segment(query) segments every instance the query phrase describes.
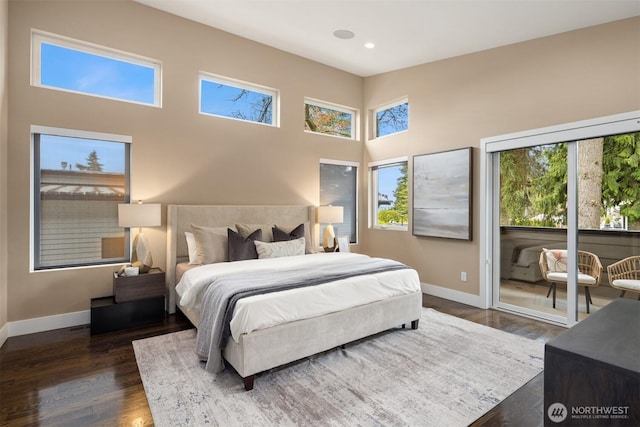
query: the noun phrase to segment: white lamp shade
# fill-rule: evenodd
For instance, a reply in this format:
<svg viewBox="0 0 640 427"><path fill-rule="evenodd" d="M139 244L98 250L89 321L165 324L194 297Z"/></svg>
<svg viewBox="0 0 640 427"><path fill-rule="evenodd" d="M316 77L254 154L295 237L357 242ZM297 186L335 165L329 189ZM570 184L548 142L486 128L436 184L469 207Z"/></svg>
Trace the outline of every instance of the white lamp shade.
<svg viewBox="0 0 640 427"><path fill-rule="evenodd" d="M161 204L118 204L118 211L119 227L152 227L161 225Z"/></svg>
<svg viewBox="0 0 640 427"><path fill-rule="evenodd" d="M335 223L344 223L344 210L342 206L330 206L319 206L317 209L317 217L319 223L326 223L330 224Z"/></svg>

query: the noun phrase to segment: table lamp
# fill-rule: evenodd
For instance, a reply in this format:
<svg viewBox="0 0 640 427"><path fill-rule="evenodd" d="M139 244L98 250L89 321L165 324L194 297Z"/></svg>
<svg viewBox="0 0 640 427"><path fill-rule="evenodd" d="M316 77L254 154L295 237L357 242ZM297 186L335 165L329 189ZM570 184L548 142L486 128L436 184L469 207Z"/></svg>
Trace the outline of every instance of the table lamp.
<svg viewBox="0 0 640 427"><path fill-rule="evenodd" d="M327 206L319 206L317 209L317 217L319 223L326 223L327 225L325 229L323 240L323 247L326 251L330 251L335 248L335 235L332 223L343 223L344 210L342 206L333 206L329 205Z"/></svg>
<svg viewBox="0 0 640 427"><path fill-rule="evenodd" d="M139 227L138 233L133 240L131 256L131 263L133 267L138 267L140 273L147 273L152 266L153 262L150 247L148 241L142 232L142 227L153 227L161 225L161 204L143 204L140 200L137 204L118 204L118 212L119 226L127 228Z"/></svg>

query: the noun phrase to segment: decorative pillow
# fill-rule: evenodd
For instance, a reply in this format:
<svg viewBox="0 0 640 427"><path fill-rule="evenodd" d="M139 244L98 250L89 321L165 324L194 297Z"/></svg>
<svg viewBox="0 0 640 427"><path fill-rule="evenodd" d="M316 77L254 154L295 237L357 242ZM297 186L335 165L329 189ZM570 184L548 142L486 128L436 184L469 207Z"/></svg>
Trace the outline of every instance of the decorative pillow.
<svg viewBox="0 0 640 427"><path fill-rule="evenodd" d="M294 230L301 226L303 227L303 233L299 236L305 238L305 253L307 254L318 253L318 248L313 248L313 241L311 238L311 232L313 229L309 222L305 222L299 225L276 225L279 229L285 232L285 233L292 234ZM274 238L275 241L275 235Z"/></svg>
<svg viewBox="0 0 640 427"><path fill-rule="evenodd" d="M197 254L196 243L194 235L192 232L185 232L185 236L187 244L189 261L189 264L198 264L197 259Z"/></svg>
<svg viewBox="0 0 640 427"><path fill-rule="evenodd" d="M227 227L208 227L191 224L191 228L195 239L196 246L197 264L208 264L228 261L228 250Z"/></svg>
<svg viewBox="0 0 640 427"><path fill-rule="evenodd" d="M230 228L227 230L228 236L228 245L229 261L238 261L250 259L257 259L258 255L254 241L259 240L262 236L262 230L258 229L245 238Z"/></svg>
<svg viewBox="0 0 640 427"><path fill-rule="evenodd" d="M256 240L268 242L273 242L273 235L272 230L273 224L235 224L238 233L244 238L246 238L255 231L260 229L262 233L262 237Z"/></svg>
<svg viewBox="0 0 640 427"><path fill-rule="evenodd" d="M542 248L545 253L545 255L549 272L567 272L567 250L562 250L558 249L552 250Z"/></svg>
<svg viewBox="0 0 640 427"><path fill-rule="evenodd" d="M305 238L303 237L298 239L285 241L267 243L259 241L254 242L259 259L286 257L289 256L305 255Z"/></svg>
<svg viewBox="0 0 640 427"><path fill-rule="evenodd" d="M273 234L274 242L293 240L305 237L305 229L304 224L300 224L291 231L286 231L275 225L272 229Z"/></svg>

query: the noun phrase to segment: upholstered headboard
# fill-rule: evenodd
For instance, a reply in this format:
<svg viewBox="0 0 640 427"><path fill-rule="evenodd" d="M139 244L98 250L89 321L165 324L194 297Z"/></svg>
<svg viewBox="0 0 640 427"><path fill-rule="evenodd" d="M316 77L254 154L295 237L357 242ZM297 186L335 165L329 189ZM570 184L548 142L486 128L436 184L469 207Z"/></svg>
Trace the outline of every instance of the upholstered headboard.
<svg viewBox="0 0 640 427"><path fill-rule="evenodd" d="M251 224L264 224L269 223L285 225L292 225L302 223L309 223L313 247L317 247L315 224L315 210L313 206L286 205L276 206L253 205L247 206L218 205L169 205L167 213L167 252L166 281L168 297L167 308L170 313L174 313L176 301L175 286L175 275L176 263L188 260L188 251L184 231L191 231L191 224L213 227L228 226L240 223Z"/></svg>

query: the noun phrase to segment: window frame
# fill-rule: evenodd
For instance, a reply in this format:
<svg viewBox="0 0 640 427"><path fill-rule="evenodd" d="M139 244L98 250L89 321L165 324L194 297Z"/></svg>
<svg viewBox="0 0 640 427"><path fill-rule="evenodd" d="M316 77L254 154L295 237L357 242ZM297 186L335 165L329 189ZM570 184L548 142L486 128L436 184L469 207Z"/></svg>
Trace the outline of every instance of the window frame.
<svg viewBox="0 0 640 427"><path fill-rule="evenodd" d="M280 99L279 90L274 88L236 79L231 78L211 73L204 71L200 71L198 75L198 113L202 115L215 117L242 122L280 128ZM272 97L272 118L271 123L266 123L227 116L205 112L202 111L202 81L206 81L210 83L219 84L236 88L246 90L264 95L268 95Z"/></svg>
<svg viewBox="0 0 640 427"><path fill-rule="evenodd" d="M30 244L29 257L29 272L36 272L62 270L101 266L117 265L129 262L130 258L130 228L124 228L125 253L122 258L111 258L103 262L80 262L73 264L69 264L50 266L40 266L40 258L37 254L40 250L40 215L41 209L39 192L40 188L40 169L39 165L40 155L40 148L38 138L43 135L97 140L102 141L127 144L125 151L125 180L124 199L122 203L129 203L131 191L131 146L133 140L131 136L53 127L37 125L31 125L30 132L31 147L30 200L30 221L29 240Z"/></svg>
<svg viewBox="0 0 640 427"><path fill-rule="evenodd" d="M39 30L32 29L31 34L31 82L32 86L106 99L153 107L162 108L162 62L154 59L92 43L87 42ZM48 44L110 59L150 68L154 70L154 102L150 103L86 92L43 84L42 79L41 48L42 43Z"/></svg>
<svg viewBox="0 0 640 427"><path fill-rule="evenodd" d="M368 163L369 195L369 228L379 230L402 231L409 231L409 212L407 212L407 225L383 225L378 223L378 217L377 213L378 207L378 182L377 171L381 168L389 167L397 165L409 166L408 155L394 158L378 161ZM409 180L406 185L409 186Z"/></svg>
<svg viewBox="0 0 640 427"><path fill-rule="evenodd" d="M398 134L408 132L409 128L409 98L406 96L399 99L390 102L373 109L371 114L372 120L372 129L371 129L373 137L372 139L384 138L389 136ZM393 132L385 135L377 136L378 122L377 116L379 112L390 109L397 106L407 103L407 128L403 130Z"/></svg>
<svg viewBox="0 0 640 427"><path fill-rule="evenodd" d="M359 182L360 166L359 162L327 159L321 158L319 162L319 166L325 164L325 165L354 167L356 169L355 174L355 194L353 195L354 199L354 219L353 224L355 233L355 240L348 243L351 245L357 245L359 241ZM318 241L319 247L321 246L322 237L323 233L320 233ZM321 186L322 182L321 177L319 175L319 183ZM319 231L322 232L321 224L319 222ZM338 206L336 203L334 206ZM336 237L340 237L337 234ZM318 200L320 203L320 198Z"/></svg>
<svg viewBox="0 0 640 427"><path fill-rule="evenodd" d="M320 132L311 131L311 130L304 129L305 133L320 135L342 139L358 141L360 140L359 124L359 110L355 108L350 107L316 99L308 97L304 97L304 101L303 106L310 105L344 113L351 114L351 136L348 137Z"/></svg>

